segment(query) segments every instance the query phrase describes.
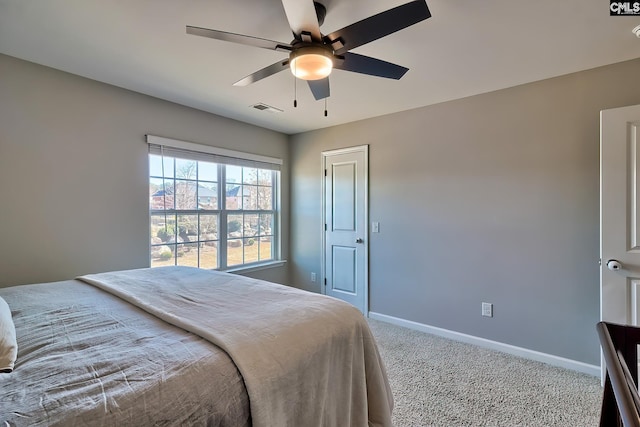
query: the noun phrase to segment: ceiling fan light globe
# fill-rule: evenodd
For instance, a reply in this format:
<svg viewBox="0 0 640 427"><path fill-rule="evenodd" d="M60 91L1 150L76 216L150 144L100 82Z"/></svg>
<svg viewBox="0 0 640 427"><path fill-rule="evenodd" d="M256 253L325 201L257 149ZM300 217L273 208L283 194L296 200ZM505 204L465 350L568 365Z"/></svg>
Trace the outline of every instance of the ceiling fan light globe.
<svg viewBox="0 0 640 427"><path fill-rule="evenodd" d="M328 53L324 49L319 51L306 53L302 51L291 53L290 66L292 72L295 77L305 80L319 80L325 78L330 75L333 67L333 62Z"/></svg>

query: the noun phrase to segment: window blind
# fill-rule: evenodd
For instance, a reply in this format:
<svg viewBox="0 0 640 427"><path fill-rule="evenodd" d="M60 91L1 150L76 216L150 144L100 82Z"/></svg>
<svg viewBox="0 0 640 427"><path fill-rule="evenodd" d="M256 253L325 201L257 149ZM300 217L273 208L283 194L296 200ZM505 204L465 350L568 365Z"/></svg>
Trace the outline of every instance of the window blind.
<svg viewBox="0 0 640 427"><path fill-rule="evenodd" d="M149 153L152 154L185 159L204 161L221 164L227 164L248 167L281 171L282 159L231 150L200 144L151 135L146 135L146 140L149 146Z"/></svg>

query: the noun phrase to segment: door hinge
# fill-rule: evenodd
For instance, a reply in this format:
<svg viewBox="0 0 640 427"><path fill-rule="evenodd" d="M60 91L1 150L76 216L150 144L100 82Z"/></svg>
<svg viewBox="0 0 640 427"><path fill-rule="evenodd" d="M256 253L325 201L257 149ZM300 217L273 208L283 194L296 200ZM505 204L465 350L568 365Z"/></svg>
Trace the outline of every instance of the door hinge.
<svg viewBox="0 0 640 427"><path fill-rule="evenodd" d="M325 287L327 284L327 280L328 279L324 278L324 283Z"/></svg>
<svg viewBox="0 0 640 427"><path fill-rule="evenodd" d="M327 169L325 169L324 171L324 175L326 178L327 174Z"/></svg>
<svg viewBox="0 0 640 427"><path fill-rule="evenodd" d="M324 230L327 231L327 225L325 222L324 226Z"/></svg>

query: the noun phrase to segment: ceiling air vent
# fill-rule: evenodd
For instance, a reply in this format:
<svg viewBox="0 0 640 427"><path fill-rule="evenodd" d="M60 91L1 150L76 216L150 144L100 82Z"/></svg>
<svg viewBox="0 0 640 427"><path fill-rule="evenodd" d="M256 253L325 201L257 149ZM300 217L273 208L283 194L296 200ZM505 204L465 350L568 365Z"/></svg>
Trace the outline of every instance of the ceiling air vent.
<svg viewBox="0 0 640 427"><path fill-rule="evenodd" d="M253 108L262 111L267 111L275 113L282 113L283 111L284 110L262 103L258 103L251 106Z"/></svg>

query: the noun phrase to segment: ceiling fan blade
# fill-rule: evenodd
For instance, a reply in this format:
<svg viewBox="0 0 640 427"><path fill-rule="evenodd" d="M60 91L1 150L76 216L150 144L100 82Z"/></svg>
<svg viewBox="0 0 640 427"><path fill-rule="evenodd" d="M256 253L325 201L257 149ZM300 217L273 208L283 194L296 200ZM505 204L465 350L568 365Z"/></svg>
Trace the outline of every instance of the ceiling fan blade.
<svg viewBox="0 0 640 427"><path fill-rule="evenodd" d="M238 81L233 84L235 86L246 86L253 83L282 71L289 68L289 59L285 59L275 63L251 74Z"/></svg>
<svg viewBox="0 0 640 427"><path fill-rule="evenodd" d="M284 51L290 52L292 49L290 44L244 35L193 26L186 26L186 33L190 34L220 40L235 43L257 47L271 50Z"/></svg>
<svg viewBox="0 0 640 427"><path fill-rule="evenodd" d="M325 36L324 39L328 44L332 45L336 54L342 54L352 49L388 35L431 17L431 14L426 4L425 0L415 0L403 5L393 8L352 24Z"/></svg>
<svg viewBox="0 0 640 427"><path fill-rule="evenodd" d="M344 59L343 61L339 60L334 61L334 68L363 74L399 80L409 69L405 67L374 58L354 53L348 52L343 55Z"/></svg>
<svg viewBox="0 0 640 427"><path fill-rule="evenodd" d="M330 97L330 91L329 78L328 77L318 80L309 80L308 83L310 89L313 95L316 100L319 100Z"/></svg>
<svg viewBox="0 0 640 427"><path fill-rule="evenodd" d="M286 16L292 31L296 39L303 40L302 33L309 34L312 40L318 42L322 40L315 7L312 0L282 0L282 4L284 8Z"/></svg>

